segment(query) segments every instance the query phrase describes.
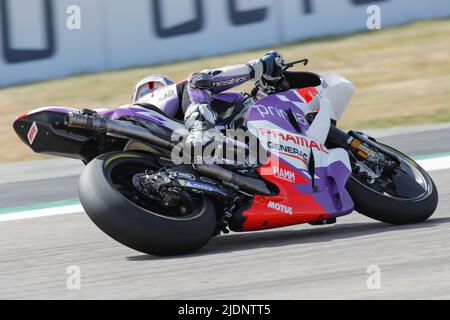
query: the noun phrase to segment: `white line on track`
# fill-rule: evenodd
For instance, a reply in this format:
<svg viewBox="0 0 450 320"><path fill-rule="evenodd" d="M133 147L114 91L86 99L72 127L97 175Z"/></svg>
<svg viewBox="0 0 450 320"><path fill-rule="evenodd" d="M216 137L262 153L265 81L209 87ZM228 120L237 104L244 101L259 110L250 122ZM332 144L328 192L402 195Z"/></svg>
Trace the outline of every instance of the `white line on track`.
<svg viewBox="0 0 450 320"><path fill-rule="evenodd" d="M450 168L450 156L444 156L442 157L432 158L428 159L418 160L417 163L424 169L429 172L434 171L448 169Z"/></svg>
<svg viewBox="0 0 450 320"><path fill-rule="evenodd" d="M80 203L76 205L64 206L60 207L48 208L34 210L28 211L17 212L0 215L0 222L20 220L28 219L45 217L52 216L72 214L84 212L84 211Z"/></svg>

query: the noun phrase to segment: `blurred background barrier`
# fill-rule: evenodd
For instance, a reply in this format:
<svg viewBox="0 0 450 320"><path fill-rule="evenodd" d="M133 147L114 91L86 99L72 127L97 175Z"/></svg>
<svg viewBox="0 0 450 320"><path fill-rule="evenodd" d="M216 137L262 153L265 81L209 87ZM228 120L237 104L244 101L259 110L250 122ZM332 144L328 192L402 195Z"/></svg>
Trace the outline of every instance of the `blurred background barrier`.
<svg viewBox="0 0 450 320"><path fill-rule="evenodd" d="M269 46L314 37L350 33L367 29L368 9L369 5L378 5L381 10L381 27L385 27L422 19L450 16L450 0L234 0L135 0L131 1L111 0L0 0L0 86L47 79L88 72L95 72L202 57Z"/></svg>

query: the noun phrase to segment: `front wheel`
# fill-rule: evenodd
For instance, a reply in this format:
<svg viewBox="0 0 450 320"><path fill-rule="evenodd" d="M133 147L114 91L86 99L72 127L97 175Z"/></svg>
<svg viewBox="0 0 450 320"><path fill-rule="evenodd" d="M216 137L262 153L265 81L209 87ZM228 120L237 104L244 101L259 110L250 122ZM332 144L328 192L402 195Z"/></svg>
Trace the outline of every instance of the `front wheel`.
<svg viewBox="0 0 450 320"><path fill-rule="evenodd" d="M347 188L355 204L355 210L364 215L376 220L390 224L399 225L417 223L425 221L433 214L436 209L438 202L438 193L435 185L428 173L409 157L390 147L377 142L378 147L383 149L395 155L399 161L399 165L388 174L384 174L376 179L371 179L367 175L361 174L361 167L355 171L356 161L352 158L352 164L354 168L353 173L347 184Z"/></svg>
<svg viewBox="0 0 450 320"><path fill-rule="evenodd" d="M173 208L163 208L159 203L140 194L133 184L133 177L148 171L159 169L158 165L152 157L142 153L110 153L102 155L90 162L85 169L80 179L79 188L79 194L82 205L90 219L104 232L117 241L131 248L144 253L161 256L185 254L193 252L205 245L214 234L216 227L216 216L214 206L210 199L202 194L192 195L192 200L187 203L181 203Z"/></svg>

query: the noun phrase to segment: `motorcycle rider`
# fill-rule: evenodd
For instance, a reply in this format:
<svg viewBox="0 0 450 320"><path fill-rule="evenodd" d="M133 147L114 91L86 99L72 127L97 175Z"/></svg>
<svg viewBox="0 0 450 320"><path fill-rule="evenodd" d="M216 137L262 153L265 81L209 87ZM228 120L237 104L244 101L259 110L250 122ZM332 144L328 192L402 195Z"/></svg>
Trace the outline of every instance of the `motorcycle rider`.
<svg viewBox="0 0 450 320"><path fill-rule="evenodd" d="M252 79L257 81L263 78L274 81L284 61L283 56L274 50L264 55L261 59L251 60L245 65L238 65L203 71L199 73L193 73L188 80L175 84L166 77L161 77L161 83L164 87L156 91L158 84L151 82L141 81L135 88L132 103L146 103L154 105L171 117L184 118L185 127L190 131L185 143L194 146L205 146L212 142L216 135L212 134L208 130L214 128L218 117L215 107L215 95L240 85ZM242 95L238 100L242 103L247 97Z"/></svg>

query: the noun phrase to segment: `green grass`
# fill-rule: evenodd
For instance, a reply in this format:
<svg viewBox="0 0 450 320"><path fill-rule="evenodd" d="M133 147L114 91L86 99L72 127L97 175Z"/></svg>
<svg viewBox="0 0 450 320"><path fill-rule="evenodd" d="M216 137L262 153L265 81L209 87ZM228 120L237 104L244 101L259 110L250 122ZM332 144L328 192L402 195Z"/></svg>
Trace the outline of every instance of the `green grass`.
<svg viewBox="0 0 450 320"><path fill-rule="evenodd" d="M398 27L338 37L328 37L300 42L270 49L280 50L290 60L306 57L310 59L309 71L322 72L332 71L342 75L354 83L357 91L341 124L344 128L363 129L369 127L384 127L427 123L450 122L450 19L424 21ZM30 150L20 142L10 125L16 116L37 107L52 105L68 106L77 108L90 107L110 107L128 103L135 83L146 75L155 73L168 75L178 81L184 79L192 72L204 69L233 64L244 63L251 59L262 56L269 48L265 49L162 65L136 68L98 74L85 74L63 79L27 84L8 88L0 89L0 134L3 149L8 151L0 154L0 162L35 159L43 157L32 154ZM249 84L240 89L249 89Z"/></svg>

